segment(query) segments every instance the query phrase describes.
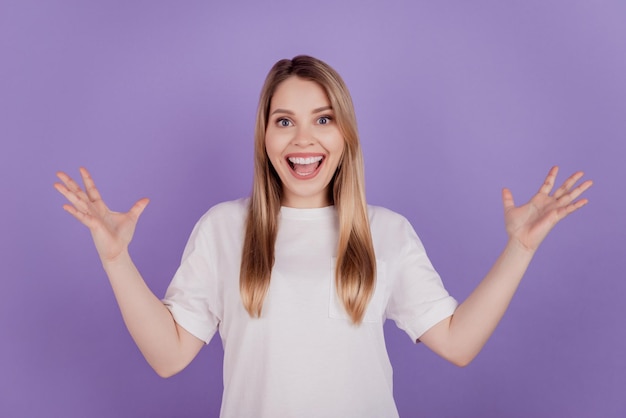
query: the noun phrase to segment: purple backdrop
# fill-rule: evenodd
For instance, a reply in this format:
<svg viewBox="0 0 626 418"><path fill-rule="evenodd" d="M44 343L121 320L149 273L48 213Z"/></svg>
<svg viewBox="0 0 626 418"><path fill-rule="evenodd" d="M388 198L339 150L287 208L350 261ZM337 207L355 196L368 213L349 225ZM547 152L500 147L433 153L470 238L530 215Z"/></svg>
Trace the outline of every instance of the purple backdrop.
<svg viewBox="0 0 626 418"><path fill-rule="evenodd" d="M150 287L161 296L175 270L192 225L212 204L249 194L251 180L253 122L258 94L267 71L277 59L305 53L325 59L343 75L355 99L366 163L368 200L400 212L412 221L451 293L463 300L489 268L506 240L501 217L500 188L511 187L519 203L532 195L553 163L562 165L563 175L582 168L597 183L588 194L592 204L559 225L540 250L502 323L479 357L468 368L457 369L411 341L391 323L387 325L388 347L395 370L396 398L402 417L626 417L625 251L626 247L624 164L626 153L626 3L621 1L407 2L322 1L297 5L290 1L255 2L44 1L4 0L0 5L0 275L4 297L0 307L0 417L216 417L221 397L221 343L216 338L184 372L168 380L159 379L144 361L126 331L86 229L61 210L63 199L52 189L56 169L76 174L79 164L89 167L111 207L125 211L139 196L153 199L141 220L131 250Z"/></svg>

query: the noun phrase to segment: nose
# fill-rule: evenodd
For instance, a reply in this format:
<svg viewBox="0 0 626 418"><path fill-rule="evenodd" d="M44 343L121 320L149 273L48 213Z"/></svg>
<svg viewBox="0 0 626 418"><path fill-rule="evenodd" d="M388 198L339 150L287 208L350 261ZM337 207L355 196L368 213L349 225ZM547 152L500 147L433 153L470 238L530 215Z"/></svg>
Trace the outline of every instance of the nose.
<svg viewBox="0 0 626 418"><path fill-rule="evenodd" d="M307 127L298 127L292 140L292 143L297 146L305 147L311 145L315 143L315 139L312 130Z"/></svg>

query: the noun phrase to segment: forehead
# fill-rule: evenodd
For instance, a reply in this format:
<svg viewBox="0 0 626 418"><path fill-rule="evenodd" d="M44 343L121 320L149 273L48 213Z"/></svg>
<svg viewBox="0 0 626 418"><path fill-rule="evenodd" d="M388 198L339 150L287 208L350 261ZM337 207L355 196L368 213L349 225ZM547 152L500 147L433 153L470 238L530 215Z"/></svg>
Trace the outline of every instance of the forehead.
<svg viewBox="0 0 626 418"><path fill-rule="evenodd" d="M324 89L317 82L301 78L296 76L292 76L279 84L276 89L271 99L270 110L279 109L284 109L294 111L308 111L326 106L330 106L330 102Z"/></svg>

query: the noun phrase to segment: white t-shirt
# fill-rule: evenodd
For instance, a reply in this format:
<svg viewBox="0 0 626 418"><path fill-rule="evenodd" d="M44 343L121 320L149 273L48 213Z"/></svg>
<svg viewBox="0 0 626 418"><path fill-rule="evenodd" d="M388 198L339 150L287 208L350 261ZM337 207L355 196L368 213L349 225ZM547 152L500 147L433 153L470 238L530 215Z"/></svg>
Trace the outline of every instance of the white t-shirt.
<svg viewBox="0 0 626 418"><path fill-rule="evenodd" d="M405 218L384 208L370 206L368 210L377 263L376 288L361 326L353 325L337 296L334 281L335 262L338 237L338 218L334 207L311 209L281 208L275 250L275 263L261 317L251 319L240 300L239 275L248 198L220 204L210 209L195 226L184 252L181 264L163 300L178 324L203 341L209 342L216 331L220 333L224 349L224 389L221 413L222 418L249 418L398 417L392 390L392 371L384 341L383 322L389 317L415 341L428 329L454 312L458 304L446 291L427 257L419 238Z"/></svg>

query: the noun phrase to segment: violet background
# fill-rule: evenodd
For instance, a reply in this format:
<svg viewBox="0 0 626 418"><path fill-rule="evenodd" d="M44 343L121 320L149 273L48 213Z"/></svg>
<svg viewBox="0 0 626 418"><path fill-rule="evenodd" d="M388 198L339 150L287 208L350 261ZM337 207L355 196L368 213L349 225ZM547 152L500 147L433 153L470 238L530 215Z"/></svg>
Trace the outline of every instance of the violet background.
<svg viewBox="0 0 626 418"><path fill-rule="evenodd" d="M326 60L344 76L355 101L366 164L368 201L401 212L412 221L450 292L462 301L486 272L505 243L499 190L510 186L518 203L530 198L553 163L562 166L561 178L580 168L595 181L588 206L559 225L540 250L500 326L477 359L465 369L456 368L410 340L390 322L386 326L398 407L402 417L626 417L625 226L624 164L626 153L626 3L622 1L391 1L295 2L289 1L177 2L127 1L1 1L0 6L0 274L3 299L0 305L0 417L216 417L221 399L221 344L217 337L185 371L163 381L148 367L125 329L87 230L60 209L64 199L51 187L58 169L77 175L77 166L88 166L112 209L124 210L144 195L153 200L141 219L130 251L154 293L163 296L194 222L213 204L249 194L252 174L252 138L256 103L264 76L276 60L304 53Z"/></svg>

